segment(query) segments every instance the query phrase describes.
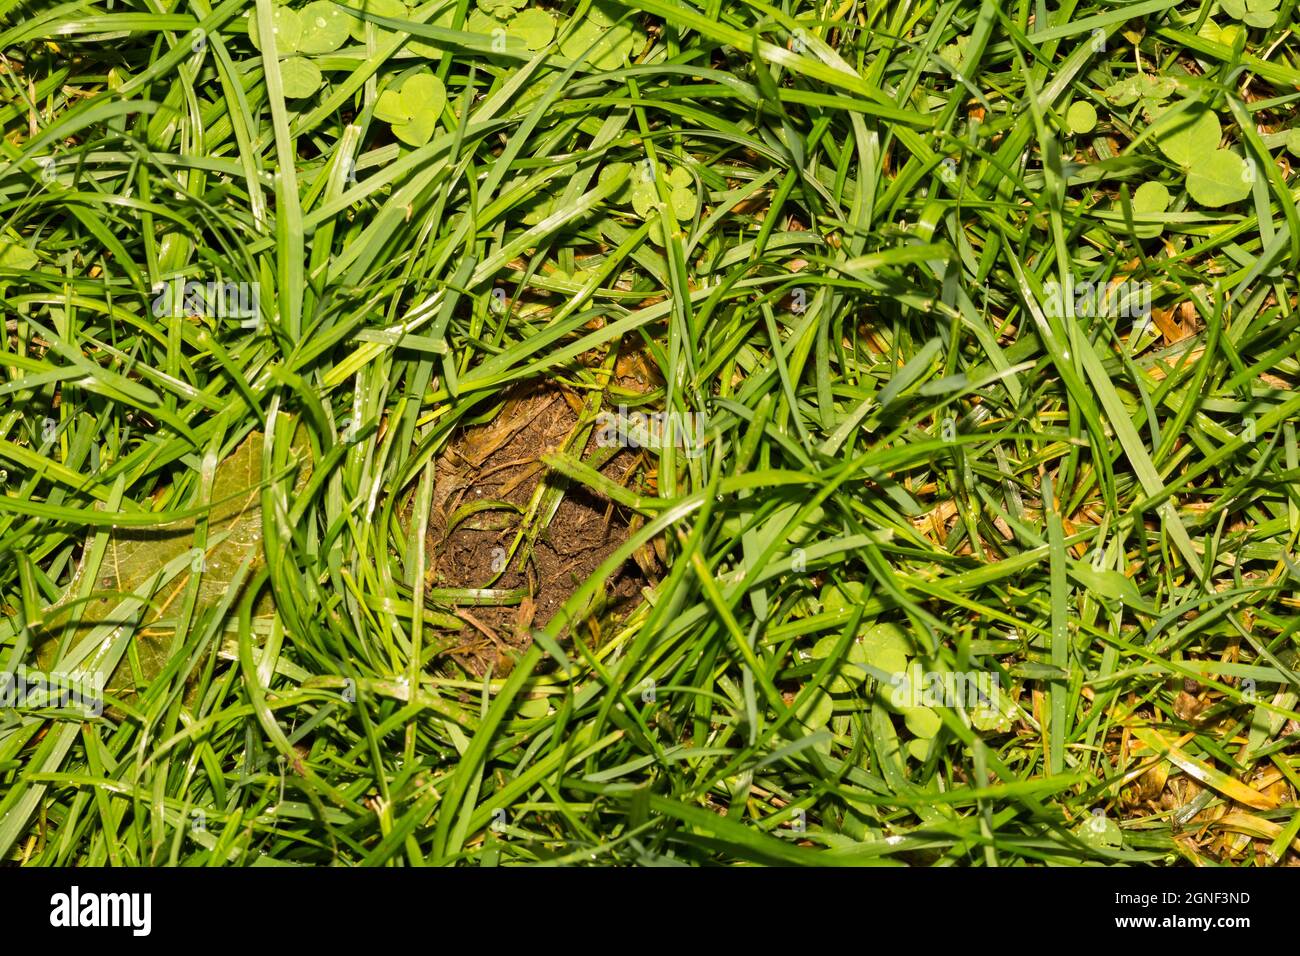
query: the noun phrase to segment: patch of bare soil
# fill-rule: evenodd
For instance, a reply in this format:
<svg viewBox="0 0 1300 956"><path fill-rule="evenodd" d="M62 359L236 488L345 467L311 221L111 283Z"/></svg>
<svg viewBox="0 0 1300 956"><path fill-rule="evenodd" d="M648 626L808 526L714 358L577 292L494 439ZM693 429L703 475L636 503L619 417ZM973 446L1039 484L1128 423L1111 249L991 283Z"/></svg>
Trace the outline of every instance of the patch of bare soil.
<svg viewBox="0 0 1300 956"><path fill-rule="evenodd" d="M531 640L531 629L545 625L579 586L630 535L634 514L584 487L568 482L558 509L528 549L528 535L513 554L509 553L547 469L541 456L561 450L578 422L579 398L558 386L534 384L513 388L500 412L488 423L463 429L449 444L437 461L433 505L429 524L430 586L437 588L491 588L495 591L522 591L522 598L504 606L466 602L452 610L464 623L452 653L471 673L482 673L490 666L499 674ZM602 616L623 616L635 606L653 565L653 551L648 548L634 560L626 560L604 581ZM605 476L626 486L646 464L639 450L620 449L599 469ZM595 450L594 433L582 457ZM529 527L546 518L541 510Z"/></svg>

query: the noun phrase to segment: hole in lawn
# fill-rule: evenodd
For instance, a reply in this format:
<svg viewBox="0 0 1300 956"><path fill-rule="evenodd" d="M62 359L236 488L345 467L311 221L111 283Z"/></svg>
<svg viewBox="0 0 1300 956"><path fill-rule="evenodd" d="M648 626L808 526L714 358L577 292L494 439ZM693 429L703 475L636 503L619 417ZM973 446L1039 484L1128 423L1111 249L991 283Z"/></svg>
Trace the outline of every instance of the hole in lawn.
<svg viewBox="0 0 1300 956"><path fill-rule="evenodd" d="M542 456L564 448L576 426L582 398L559 385L530 383L513 388L491 421L462 428L439 456L429 525L430 587L436 589L490 589L480 597L439 595L463 624L450 654L471 673L482 674L490 665L497 674L508 669L513 657L531 643L531 629L548 623L564 603L641 522L633 512L578 484L553 475L548 485ZM601 624L623 617L635 606L657 563L649 545L611 572L600 588L592 617L582 625L584 641L599 640ZM648 465L641 450L620 448L597 470L618 483L633 487ZM585 462L598 448L594 429L581 456ZM547 488L563 490L552 516Z"/></svg>

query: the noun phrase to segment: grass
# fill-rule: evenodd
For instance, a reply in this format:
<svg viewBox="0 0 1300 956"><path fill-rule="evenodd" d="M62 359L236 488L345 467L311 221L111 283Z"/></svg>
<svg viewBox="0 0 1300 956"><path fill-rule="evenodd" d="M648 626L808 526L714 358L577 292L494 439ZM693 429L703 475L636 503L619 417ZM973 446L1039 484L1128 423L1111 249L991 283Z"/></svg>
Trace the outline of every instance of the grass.
<svg viewBox="0 0 1300 956"><path fill-rule="evenodd" d="M1288 0L1271 23L1240 23L1214 3L761 3L755 0L538 1L528 31L510 4L374 5L334 47L325 20L294 35L271 3L0 2L0 304L5 320L0 391L0 671L106 674L108 709L100 720L26 701L0 711L0 859L21 865L512 865L534 863L1269 866L1300 860L1297 367L1300 222L1291 145L1300 72ZM522 568L566 501L594 494L627 537L549 620L532 622L526 588L440 583L430 512L451 442L499 416L508 388L541 384L570 398L577 422L542 458L548 469L502 540ZM704 444L641 449L629 484L612 481L591 441L603 414L619 406L702 417ZM503 605L517 614L524 640L485 671L465 665L466 611ZM996 714L966 698L898 700L897 673L992 681ZM634 610L616 613L603 602L608 577L634 558L651 570ZM256 293L247 315L184 301L187 281ZM1177 159L1194 117L1210 111L1220 132ZM1211 182L1203 157L1222 149L1216 169L1250 170L1250 179Z"/></svg>

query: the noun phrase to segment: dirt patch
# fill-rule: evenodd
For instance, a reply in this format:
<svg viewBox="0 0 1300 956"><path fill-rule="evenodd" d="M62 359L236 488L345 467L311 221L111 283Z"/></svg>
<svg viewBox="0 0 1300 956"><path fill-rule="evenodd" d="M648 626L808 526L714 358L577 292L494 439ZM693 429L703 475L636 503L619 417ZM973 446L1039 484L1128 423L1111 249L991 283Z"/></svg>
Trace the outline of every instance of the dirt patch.
<svg viewBox="0 0 1300 956"><path fill-rule="evenodd" d="M438 459L429 528L430 588L485 588L483 599L454 603L451 611L465 623L450 653L472 673L482 673L490 665L499 674L519 650L531 643L531 629L546 625L570 596L628 536L638 523L635 514L582 486L553 477L548 485L542 456L570 447L582 402L575 393L552 385L530 385L514 388L492 421L460 430ZM621 616L634 607L653 572L653 551L648 548L613 571L604 582L599 617ZM632 449L598 449L594 432L582 452L583 460L598 452L610 457L598 463L601 474L623 485L633 486L646 465L644 454ZM553 503L546 493L553 486L564 491L548 522Z"/></svg>

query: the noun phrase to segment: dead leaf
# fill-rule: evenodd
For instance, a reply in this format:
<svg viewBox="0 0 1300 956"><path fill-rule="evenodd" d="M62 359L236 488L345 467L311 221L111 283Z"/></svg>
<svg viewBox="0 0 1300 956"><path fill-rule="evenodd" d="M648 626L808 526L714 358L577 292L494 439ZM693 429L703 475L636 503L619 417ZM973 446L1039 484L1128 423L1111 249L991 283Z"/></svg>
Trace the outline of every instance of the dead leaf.
<svg viewBox="0 0 1300 956"><path fill-rule="evenodd" d="M195 613L215 605L225 596L238 569L250 557L255 568L263 559L260 494L263 436L254 432L227 458L217 465L213 479L206 548L200 549L194 545L197 518L188 518L151 528L116 528L111 530L108 545L92 586L85 588L86 563L92 550L89 545L63 597L43 613L44 628L38 636L38 659L43 669L52 669L59 645L71 624L70 649L97 628L115 622L134 627L137 651L146 680L160 672L166 665L175 629L168 624L180 611L183 597L195 574L200 574ZM191 563L162 587L141 613L138 599L129 596L187 552L193 552ZM125 669L119 664L106 683L110 693L123 690ZM109 592L88 602L76 600L86 592Z"/></svg>

